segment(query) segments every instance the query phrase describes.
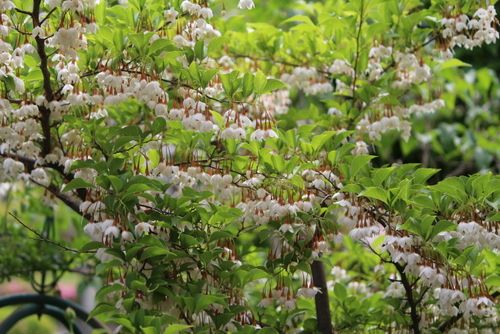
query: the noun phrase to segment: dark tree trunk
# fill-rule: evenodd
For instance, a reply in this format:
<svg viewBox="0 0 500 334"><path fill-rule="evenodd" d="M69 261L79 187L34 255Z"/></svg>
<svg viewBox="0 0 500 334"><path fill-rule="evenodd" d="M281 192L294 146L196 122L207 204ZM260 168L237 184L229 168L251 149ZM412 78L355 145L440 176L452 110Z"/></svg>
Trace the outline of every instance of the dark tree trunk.
<svg viewBox="0 0 500 334"><path fill-rule="evenodd" d="M317 328L319 333L324 334L332 334L333 330L330 311L329 303L329 299L323 262L315 260L311 265L313 282L314 286L321 290L315 295L315 300L317 323Z"/></svg>

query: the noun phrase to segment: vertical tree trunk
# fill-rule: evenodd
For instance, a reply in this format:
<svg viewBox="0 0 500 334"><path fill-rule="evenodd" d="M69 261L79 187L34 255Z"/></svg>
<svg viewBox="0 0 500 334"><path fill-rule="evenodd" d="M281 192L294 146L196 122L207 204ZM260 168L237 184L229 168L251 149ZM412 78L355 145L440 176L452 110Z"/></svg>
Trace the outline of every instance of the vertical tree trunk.
<svg viewBox="0 0 500 334"><path fill-rule="evenodd" d="M406 297L408 304L410 308L410 314L412 322L411 327L413 334L419 334L421 333L419 325L420 320L420 316L417 309L417 304L415 301L413 294L413 289L404 270L404 267L397 263L394 264L398 271L401 277L401 283L402 283L406 293Z"/></svg>
<svg viewBox="0 0 500 334"><path fill-rule="evenodd" d="M313 282L314 286L321 290L315 295L315 300L317 323L317 328L319 333L324 334L332 334L333 330L330 311L328 291L327 288L325 272L323 262L315 260L311 265Z"/></svg>

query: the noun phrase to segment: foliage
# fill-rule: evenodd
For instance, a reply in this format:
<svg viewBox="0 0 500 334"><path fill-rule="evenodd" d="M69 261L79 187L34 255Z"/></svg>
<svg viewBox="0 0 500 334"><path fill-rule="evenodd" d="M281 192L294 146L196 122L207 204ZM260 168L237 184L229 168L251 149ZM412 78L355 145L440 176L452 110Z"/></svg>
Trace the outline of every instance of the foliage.
<svg viewBox="0 0 500 334"><path fill-rule="evenodd" d="M495 7L472 1L365 0L293 1L258 2L255 9L253 1L184 1L0 0L0 37L1 65L0 134L1 176L8 182L20 181L29 189L44 189L44 207L37 210L40 192L26 190L28 209L50 217L52 209L65 205L84 219L83 230L93 240L81 245L44 244L52 251L67 251L94 252L98 262L94 270L105 282L97 296L99 303L91 314L116 324L122 333L231 332L245 333L320 332L464 332L497 330L498 263L499 147L499 81L489 68L474 69L453 55L456 48L474 49L497 41ZM6 263L6 276L13 275L18 264ZM23 242L21 249L33 254L33 246ZM31 271L41 270L35 264L26 264Z"/></svg>

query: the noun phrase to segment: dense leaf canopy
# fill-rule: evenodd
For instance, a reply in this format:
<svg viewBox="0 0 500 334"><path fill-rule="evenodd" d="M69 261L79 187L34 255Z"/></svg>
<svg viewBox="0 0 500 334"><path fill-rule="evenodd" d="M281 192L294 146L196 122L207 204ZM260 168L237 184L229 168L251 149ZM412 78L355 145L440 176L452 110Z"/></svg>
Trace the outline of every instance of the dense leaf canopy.
<svg viewBox="0 0 500 334"><path fill-rule="evenodd" d="M40 271L65 272L84 266L86 274L103 280L92 315L106 321L120 333L415 333L495 333L498 329L499 258L500 148L499 136L500 84L494 70L499 61L474 56L494 53L499 34L494 1L450 0L357 0L294 1L210 0L0 0L0 177L5 216L0 237L0 280L18 276L33 278ZM11 257L11 249L18 249L20 256Z"/></svg>

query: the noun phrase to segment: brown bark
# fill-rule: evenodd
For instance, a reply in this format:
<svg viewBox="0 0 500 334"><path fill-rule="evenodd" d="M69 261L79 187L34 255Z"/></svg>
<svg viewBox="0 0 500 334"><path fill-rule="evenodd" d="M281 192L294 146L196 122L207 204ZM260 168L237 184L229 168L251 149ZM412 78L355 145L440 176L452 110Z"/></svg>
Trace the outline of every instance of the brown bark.
<svg viewBox="0 0 500 334"><path fill-rule="evenodd" d="M330 334L334 333L333 330L330 311L329 303L329 299L326 281L326 277L323 262L316 260L311 264L312 275L313 281L314 286L321 290L315 295L315 300L317 323L317 328L319 333L324 334Z"/></svg>

